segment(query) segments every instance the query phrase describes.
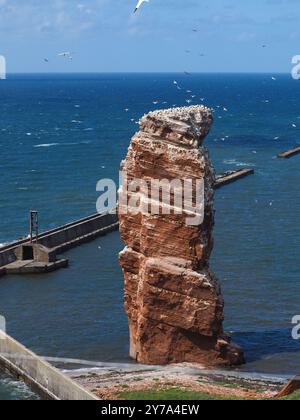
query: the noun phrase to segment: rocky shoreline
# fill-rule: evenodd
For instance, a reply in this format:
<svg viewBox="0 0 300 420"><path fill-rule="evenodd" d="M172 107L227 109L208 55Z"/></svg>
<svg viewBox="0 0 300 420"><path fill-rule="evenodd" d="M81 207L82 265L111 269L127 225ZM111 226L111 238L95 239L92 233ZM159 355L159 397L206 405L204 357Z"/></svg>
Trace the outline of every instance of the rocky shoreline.
<svg viewBox="0 0 300 420"><path fill-rule="evenodd" d="M185 363L183 364L164 366L147 366L132 364L103 364L102 368L96 368L68 371L67 373L74 380L104 400L118 400L123 399L126 395L151 392L164 392L172 390L180 391L184 393L188 392L210 395L222 399L273 399L288 381L287 377L253 374L249 374L232 371L228 371L205 370L200 366Z"/></svg>

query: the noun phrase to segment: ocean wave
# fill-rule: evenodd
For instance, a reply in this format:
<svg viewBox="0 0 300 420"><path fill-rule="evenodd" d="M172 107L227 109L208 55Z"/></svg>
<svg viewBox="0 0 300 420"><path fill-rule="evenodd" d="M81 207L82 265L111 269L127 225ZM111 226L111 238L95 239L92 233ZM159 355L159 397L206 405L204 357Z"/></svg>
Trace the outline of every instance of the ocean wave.
<svg viewBox="0 0 300 420"><path fill-rule="evenodd" d="M252 166L256 166L255 164L248 162L242 162L238 161L235 159L230 159L228 160L224 160L223 163L227 165L234 165L238 167Z"/></svg>
<svg viewBox="0 0 300 420"><path fill-rule="evenodd" d="M66 146L83 145L89 144L92 142L90 141L83 141L79 142L73 142L55 143L48 143L35 145L32 147L37 148L44 148L58 146Z"/></svg>
<svg viewBox="0 0 300 420"><path fill-rule="evenodd" d="M56 146L60 144L58 143L47 143L43 144L40 144L32 146L35 148L50 147Z"/></svg>
<svg viewBox="0 0 300 420"><path fill-rule="evenodd" d="M0 385L1 391L8 395L6 396L15 400L37 400L40 398L32 392L26 385L25 383L14 379L5 375L0 377Z"/></svg>

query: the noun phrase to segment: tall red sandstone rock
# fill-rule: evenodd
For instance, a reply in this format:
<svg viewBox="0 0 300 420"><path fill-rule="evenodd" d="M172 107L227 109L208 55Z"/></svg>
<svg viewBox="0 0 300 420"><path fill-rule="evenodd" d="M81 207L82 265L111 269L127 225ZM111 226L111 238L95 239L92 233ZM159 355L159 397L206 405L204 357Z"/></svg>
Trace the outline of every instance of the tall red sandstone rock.
<svg viewBox="0 0 300 420"><path fill-rule="evenodd" d="M137 212L132 206L126 207L133 194L128 191L128 186L125 182L119 193L119 215L121 236L127 246L120 254L120 262L125 276L125 305L129 320L130 334L130 355L140 363L151 364L166 364L180 362L195 362L210 366L223 365L234 365L243 363L243 354L241 349L233 344L228 336L223 333L223 300L219 284L213 273L209 270L209 259L213 246L212 234L214 222L214 213L213 204L215 175L207 151L202 144L212 125L212 112L201 105L153 112L143 117L140 123L140 131L132 139L126 159L122 163L121 169L127 174L129 184L132 179L142 179L149 187L153 180L202 180L204 184L204 218L195 225L187 224L187 217L192 215L186 211L181 214L175 214L173 201L163 204L171 209L171 214L162 214L162 196L159 196L160 204L159 212L152 214L149 205L150 192L143 188L137 189L140 204L147 202ZM197 193L193 185L193 197ZM170 189L174 196L175 190Z"/></svg>

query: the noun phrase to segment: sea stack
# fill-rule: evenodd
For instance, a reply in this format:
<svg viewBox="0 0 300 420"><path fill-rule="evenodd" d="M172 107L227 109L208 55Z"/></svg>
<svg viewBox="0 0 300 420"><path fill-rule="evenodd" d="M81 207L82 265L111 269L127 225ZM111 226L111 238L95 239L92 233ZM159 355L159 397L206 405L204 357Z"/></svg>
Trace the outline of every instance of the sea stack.
<svg viewBox="0 0 300 420"><path fill-rule="evenodd" d="M223 332L224 304L219 283L209 268L209 260L213 245L214 207L214 193L215 173L209 158L208 150L201 146L212 125L212 111L204 106L192 106L151 112L143 117L140 122L140 131L133 136L126 159L122 163L123 182L119 194L119 216L121 237L127 246L120 254L120 262L124 273L125 283L125 307L129 319L130 337L130 356L138 362L145 364L162 365L185 362L198 363L206 366L235 365L242 364L244 360L242 350L231 342L230 337ZM196 207L185 207L181 213L174 197L185 193L180 191L179 180L186 190L184 180L191 180L193 203L202 184L202 218ZM165 183L177 180L177 187L170 187L171 199L168 203L161 193L153 198L153 181ZM152 207L153 203L157 205L155 213Z"/></svg>

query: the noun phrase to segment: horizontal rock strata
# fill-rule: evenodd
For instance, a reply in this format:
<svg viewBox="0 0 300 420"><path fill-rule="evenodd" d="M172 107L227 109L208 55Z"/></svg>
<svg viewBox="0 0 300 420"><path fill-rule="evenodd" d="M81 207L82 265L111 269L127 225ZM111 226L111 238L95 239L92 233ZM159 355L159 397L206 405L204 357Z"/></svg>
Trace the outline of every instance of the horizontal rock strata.
<svg viewBox="0 0 300 420"><path fill-rule="evenodd" d="M214 210L213 206L215 174L207 151L202 144L212 125L212 113L208 108L201 106L193 106L152 112L142 118L139 131L132 139L127 156L121 168L127 179L119 191L119 216L121 236L127 246L120 254L120 262L124 273L125 283L125 305L129 320L130 334L130 356L139 362L147 364L166 364L178 362L197 362L208 366L223 365L235 365L243 362L243 355L241 349L233 344L228 336L223 333L223 310L224 304L219 284L209 267L209 259L213 246ZM154 180L192 180L191 191L193 199L197 196L196 186L200 179L203 188L202 219L193 224L187 223L187 218L197 214L197 209L193 210L184 208L180 215L173 200L177 189L170 187L171 201L165 201L161 195L153 199L150 189L146 190L143 186L132 190L128 187L135 178L141 180L148 188ZM138 210L129 203L134 195L138 195ZM152 213L150 205L153 201L157 204L159 211ZM163 209L169 208L169 214L162 214Z"/></svg>

